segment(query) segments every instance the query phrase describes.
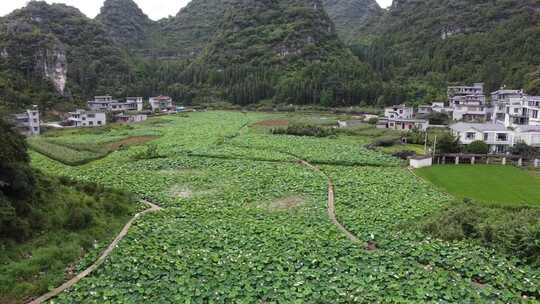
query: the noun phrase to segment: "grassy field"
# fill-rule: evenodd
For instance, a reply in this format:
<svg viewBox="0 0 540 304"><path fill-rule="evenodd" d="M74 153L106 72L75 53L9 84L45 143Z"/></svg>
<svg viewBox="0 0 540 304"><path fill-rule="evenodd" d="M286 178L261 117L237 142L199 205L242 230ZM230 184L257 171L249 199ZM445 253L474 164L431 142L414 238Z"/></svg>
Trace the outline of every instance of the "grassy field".
<svg viewBox="0 0 540 304"><path fill-rule="evenodd" d="M164 211L139 218L126 237L97 271L57 298L54 303L378 303L481 303L490 302L517 303L526 295L530 298L540 298L540 270L524 265L521 261L467 240L446 242L414 228L421 219L455 203L453 198L402 168L399 159L365 148L370 139L383 135L374 129L322 138L305 136L273 135L266 126L284 125L282 114L223 112L197 112L185 117L167 117L167 122L148 125L140 130L125 130L125 136L153 129L163 135L151 143L159 157L133 157L147 154L149 144L120 150L83 166L67 166L38 153L32 153L32 165L50 174L66 176L76 180L96 182L129 192L160 205ZM353 243L330 219L328 213L328 177L334 183L336 218L361 241ZM68 135L66 139L90 142L105 139L99 133L78 138ZM324 174L301 164L299 159L318 165ZM318 116L306 121L321 121Z"/></svg>
<svg viewBox="0 0 540 304"><path fill-rule="evenodd" d="M453 195L461 199L466 198L470 198L481 202L515 206L523 205L536 206L540 206L540 179L529 172L512 166L492 166L480 165L476 166L464 165L456 166L452 165L436 166L416 170L416 173L426 179Z"/></svg>

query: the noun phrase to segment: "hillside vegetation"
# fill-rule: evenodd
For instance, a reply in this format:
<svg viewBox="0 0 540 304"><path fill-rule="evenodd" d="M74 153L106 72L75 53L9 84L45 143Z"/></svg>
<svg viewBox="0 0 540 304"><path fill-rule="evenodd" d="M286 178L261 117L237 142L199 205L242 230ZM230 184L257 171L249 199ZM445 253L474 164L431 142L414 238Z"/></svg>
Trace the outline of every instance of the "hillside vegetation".
<svg viewBox="0 0 540 304"><path fill-rule="evenodd" d="M29 160L24 139L10 128L12 127L0 119L0 266L0 303L22 303L49 290L53 286L57 286L80 271L74 266L81 258L88 258L83 263L87 264L93 261L98 252L121 228L137 207L131 195L123 192L110 190L91 182L79 182L64 178L53 177L30 168Z"/></svg>

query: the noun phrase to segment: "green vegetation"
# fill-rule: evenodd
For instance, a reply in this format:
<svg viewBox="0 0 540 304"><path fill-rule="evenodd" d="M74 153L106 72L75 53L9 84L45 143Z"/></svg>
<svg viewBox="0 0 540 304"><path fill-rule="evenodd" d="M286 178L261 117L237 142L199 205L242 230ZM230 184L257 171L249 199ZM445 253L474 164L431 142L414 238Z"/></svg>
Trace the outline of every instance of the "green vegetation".
<svg viewBox="0 0 540 304"><path fill-rule="evenodd" d="M540 245L538 241L540 236L540 208L502 208L498 206L488 206L466 200L466 202L447 207L438 214L428 218L423 224L424 230L438 238L450 241L475 240L485 245L505 252L509 255L517 256L540 268Z"/></svg>
<svg viewBox="0 0 540 304"><path fill-rule="evenodd" d="M108 190L94 183L72 181L65 178L54 178L33 170L28 165L29 160L23 138L11 129L10 125L0 120L0 291L0 303L22 303L49 290L53 286L58 286L78 271L74 264L84 257L88 259L83 261L81 265L91 262L96 255L99 248L106 244L128 219L135 209L131 195L118 191ZM94 254L85 257L90 251Z"/></svg>
<svg viewBox="0 0 540 304"><path fill-rule="evenodd" d="M421 221L455 204L454 199L400 167L400 160L364 147L370 142L365 137L343 134L330 138L273 135L251 126L263 121L279 120L283 116L261 113L201 112L185 117L169 117L167 123L157 125L163 136L154 142L159 158L134 160L133 156L145 151L148 147L134 147L111 154L99 161L78 167L66 166L39 154L32 154L32 164L48 173L66 176L79 181L94 181L144 197L163 206L165 211L141 218L98 271L55 299L55 303L94 302L282 302L286 303L303 302L339 303L362 302L521 302L525 296L533 300L540 299L540 274L536 268L525 265L526 260L502 250L487 248L467 238L450 242L433 237L427 232L415 229ZM337 218L363 242L371 242L371 251L364 250L363 244L353 243L329 221L327 210L327 177L298 163L299 158L318 165L334 182Z"/></svg>
<svg viewBox="0 0 540 304"><path fill-rule="evenodd" d="M155 140L160 134L154 129L143 127L148 125L152 125L153 121L148 121L142 126L138 125L134 126L128 125L108 125L104 127L96 128L59 130L50 132L42 136L30 138L28 141L29 147L33 150L67 165L76 166L85 164L102 158L115 151L137 145L141 145L149 141ZM89 136L94 141L88 141Z"/></svg>
<svg viewBox="0 0 540 304"><path fill-rule="evenodd" d="M525 171L516 167L508 166L476 165L478 166L464 165L455 166L453 165L445 165L419 169L416 173L460 199L468 198L480 201L486 203L490 203L498 205L515 206L525 205L528 206L540 206L540 179L529 174Z"/></svg>

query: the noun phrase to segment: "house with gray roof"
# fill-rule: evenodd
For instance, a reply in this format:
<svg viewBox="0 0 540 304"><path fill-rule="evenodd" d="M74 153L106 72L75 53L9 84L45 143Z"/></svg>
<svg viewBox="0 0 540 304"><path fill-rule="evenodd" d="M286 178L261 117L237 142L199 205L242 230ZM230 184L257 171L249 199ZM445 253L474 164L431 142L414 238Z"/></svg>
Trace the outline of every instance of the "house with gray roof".
<svg viewBox="0 0 540 304"><path fill-rule="evenodd" d="M490 123L470 123L460 122L450 126L452 133L459 138L460 143L466 145L476 141L482 141L489 145L491 153L505 153L515 144L515 131L508 129L503 125Z"/></svg>

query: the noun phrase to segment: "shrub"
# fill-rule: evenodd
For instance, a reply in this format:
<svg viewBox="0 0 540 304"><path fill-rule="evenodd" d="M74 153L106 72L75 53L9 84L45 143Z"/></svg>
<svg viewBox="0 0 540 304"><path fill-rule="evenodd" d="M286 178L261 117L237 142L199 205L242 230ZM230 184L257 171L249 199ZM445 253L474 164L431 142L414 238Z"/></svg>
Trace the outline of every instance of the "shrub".
<svg viewBox="0 0 540 304"><path fill-rule="evenodd" d="M89 227L93 222L93 215L91 210L87 207L80 207L76 206L78 207L71 208L69 216L66 225L67 228L74 230L81 230Z"/></svg>
<svg viewBox="0 0 540 304"><path fill-rule="evenodd" d="M331 128L326 128L318 126L305 124L294 124L284 128L276 128L271 130L271 134L282 135L307 136L318 137L328 137L332 135L336 135L336 131Z"/></svg>
<svg viewBox="0 0 540 304"><path fill-rule="evenodd" d="M412 157L416 156L416 152L408 150L403 150L405 151L399 151L395 153L392 154L392 156L397 157L401 159L406 160Z"/></svg>
<svg viewBox="0 0 540 304"><path fill-rule="evenodd" d="M538 241L540 234L540 210L523 208L503 208L496 206L480 205L469 199L464 199L464 203L457 204L425 220L421 225L423 230L438 238L450 241L469 239L478 241L486 246L495 248L512 255L516 255L526 260L530 263L540 263L540 245Z"/></svg>
<svg viewBox="0 0 540 304"><path fill-rule="evenodd" d="M373 146L378 147L389 147L394 145L400 140L394 137L382 137L378 139L373 143Z"/></svg>
<svg viewBox="0 0 540 304"><path fill-rule="evenodd" d="M376 125L379 120L378 118L373 117L372 119L371 117L368 121L368 124L372 125Z"/></svg>
<svg viewBox="0 0 540 304"><path fill-rule="evenodd" d="M465 152L473 154L485 154L489 153L489 145L482 141L474 141L465 147Z"/></svg>
<svg viewBox="0 0 540 304"><path fill-rule="evenodd" d="M528 145L524 142L519 142L511 148L510 152L514 155L521 156L527 158L532 158L536 157L540 154L538 150L534 147Z"/></svg>

